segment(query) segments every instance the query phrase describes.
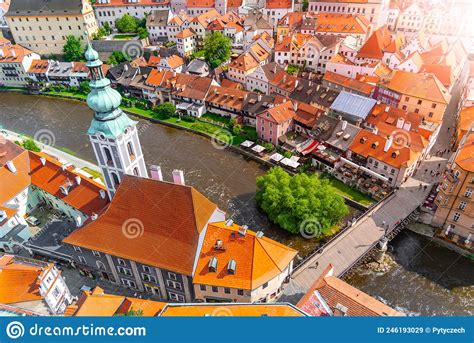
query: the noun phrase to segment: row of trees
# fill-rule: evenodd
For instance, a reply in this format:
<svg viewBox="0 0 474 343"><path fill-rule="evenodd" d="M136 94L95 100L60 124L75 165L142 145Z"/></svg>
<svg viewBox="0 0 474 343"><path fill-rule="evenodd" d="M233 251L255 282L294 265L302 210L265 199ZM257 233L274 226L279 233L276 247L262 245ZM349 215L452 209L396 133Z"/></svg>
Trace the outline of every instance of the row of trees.
<svg viewBox="0 0 474 343"><path fill-rule="evenodd" d="M148 32L146 28L146 22L148 15L145 16L145 18L141 19L132 16L128 14L124 14L122 17L116 20L115 25L117 29L120 33L136 33L139 35L140 39L144 39L148 37Z"/></svg>

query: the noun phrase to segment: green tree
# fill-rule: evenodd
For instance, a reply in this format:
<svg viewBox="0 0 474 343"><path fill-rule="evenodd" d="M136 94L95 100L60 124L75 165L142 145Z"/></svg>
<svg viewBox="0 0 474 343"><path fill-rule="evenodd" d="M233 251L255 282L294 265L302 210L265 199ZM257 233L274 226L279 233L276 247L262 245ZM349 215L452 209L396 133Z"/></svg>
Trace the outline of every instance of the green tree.
<svg viewBox="0 0 474 343"><path fill-rule="evenodd" d="M348 214L348 209L343 199L330 184L328 180L323 179L316 175L300 174L292 176L279 167L274 167L265 175L257 178L257 187L256 200L258 204L267 214L272 222L277 224L284 229L294 234L303 233L302 231L307 229L306 225L316 227L316 233L311 237L319 237L330 232L329 230L335 225L338 224L343 217Z"/></svg>
<svg viewBox="0 0 474 343"><path fill-rule="evenodd" d="M137 31L137 35L138 34L140 39L144 39L148 37L149 35L149 34L146 28L139 27Z"/></svg>
<svg viewBox="0 0 474 343"><path fill-rule="evenodd" d="M116 20L115 25L118 31L122 33L132 33L136 32L138 27L138 22L137 24L138 19L128 14L124 14L122 17Z"/></svg>
<svg viewBox="0 0 474 343"><path fill-rule="evenodd" d="M124 54L120 51L114 51L111 55L107 61L107 64L112 65L116 65L121 63L127 61L127 60Z"/></svg>
<svg viewBox="0 0 474 343"><path fill-rule="evenodd" d="M156 117L159 117L170 118L170 117L175 115L176 111L176 106L173 104L169 102L165 102L161 104L160 103L157 107L156 105L155 111Z"/></svg>
<svg viewBox="0 0 474 343"><path fill-rule="evenodd" d="M103 26L103 28L108 35L111 34L112 30L109 23L107 22L105 22Z"/></svg>
<svg viewBox="0 0 474 343"><path fill-rule="evenodd" d="M29 150L35 152L40 152L41 150L35 142L35 141L31 139L28 139L23 142L23 148L27 150Z"/></svg>
<svg viewBox="0 0 474 343"><path fill-rule="evenodd" d="M108 34L107 30L103 27L100 27L97 32L93 34L92 38L95 40L99 40L103 38L108 35Z"/></svg>
<svg viewBox="0 0 474 343"><path fill-rule="evenodd" d="M303 0L302 11L305 12L306 12L309 6L309 1L307 0Z"/></svg>
<svg viewBox="0 0 474 343"><path fill-rule="evenodd" d="M66 39L66 42L63 48L64 56L65 60L69 62L79 61L83 60L84 56L84 49L80 40L80 39L72 35L68 35Z"/></svg>
<svg viewBox="0 0 474 343"><path fill-rule="evenodd" d="M87 81L82 81L79 86L79 87L78 91L83 94L88 94L90 93L90 89L89 82Z"/></svg>
<svg viewBox="0 0 474 343"><path fill-rule="evenodd" d="M286 72L291 75L297 74L298 73L300 69L299 66L293 64L289 64L287 67Z"/></svg>
<svg viewBox="0 0 474 343"><path fill-rule="evenodd" d="M231 39L220 32L216 31L206 36L204 43L203 49L204 53L204 57L209 64L214 68L218 67L221 64L229 59L231 55L231 47L232 49Z"/></svg>

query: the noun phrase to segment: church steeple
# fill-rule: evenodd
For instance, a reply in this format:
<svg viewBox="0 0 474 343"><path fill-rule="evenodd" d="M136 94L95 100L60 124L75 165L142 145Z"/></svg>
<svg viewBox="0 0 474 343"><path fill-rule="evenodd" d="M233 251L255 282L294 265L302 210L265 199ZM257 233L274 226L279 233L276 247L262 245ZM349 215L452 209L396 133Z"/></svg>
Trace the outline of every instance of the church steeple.
<svg viewBox="0 0 474 343"><path fill-rule="evenodd" d="M119 108L122 98L119 92L112 88L109 80L104 76L102 67L103 63L99 58L99 54L93 48L89 41L85 56L90 72L90 93L87 98L87 104L95 112L87 133L90 138L98 163L102 170L110 199L112 198L125 173L126 174L148 177L136 126L137 122L132 120Z"/></svg>

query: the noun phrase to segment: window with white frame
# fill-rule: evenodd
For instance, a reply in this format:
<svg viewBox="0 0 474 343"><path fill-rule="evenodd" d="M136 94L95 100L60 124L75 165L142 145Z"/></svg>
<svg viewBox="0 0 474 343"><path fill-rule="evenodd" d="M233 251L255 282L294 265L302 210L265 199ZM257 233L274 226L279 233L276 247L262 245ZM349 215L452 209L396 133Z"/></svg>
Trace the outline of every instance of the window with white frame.
<svg viewBox="0 0 474 343"><path fill-rule="evenodd" d="M182 295L171 292L167 293L169 294L169 299L173 301L182 302L186 301L185 300L184 296L182 296Z"/></svg>
<svg viewBox="0 0 474 343"><path fill-rule="evenodd" d="M459 209L461 210L465 210L465 209L467 206L467 202L463 201L462 200L459 204Z"/></svg>
<svg viewBox="0 0 474 343"><path fill-rule="evenodd" d="M142 279L145 281L156 283L157 283L156 277L152 275L146 273L142 273Z"/></svg>
<svg viewBox="0 0 474 343"><path fill-rule="evenodd" d="M74 250L74 251L78 252L82 252L81 248L78 246L73 246Z"/></svg>
<svg viewBox="0 0 474 343"><path fill-rule="evenodd" d="M461 214L457 212L455 214L454 212L453 221L455 222L459 221Z"/></svg>
<svg viewBox="0 0 474 343"><path fill-rule="evenodd" d="M132 276L132 273L130 269L119 266L117 268L119 272L120 273L124 275Z"/></svg>
<svg viewBox="0 0 474 343"><path fill-rule="evenodd" d="M104 263L100 261L96 261L97 268L101 270L106 270L105 264Z"/></svg>
<svg viewBox="0 0 474 343"><path fill-rule="evenodd" d="M147 266L143 265L142 268L144 272L149 273L151 272L151 268Z"/></svg>
<svg viewBox="0 0 474 343"><path fill-rule="evenodd" d="M168 273L168 278L172 280L177 280L177 275L175 273L169 272Z"/></svg>
<svg viewBox="0 0 474 343"><path fill-rule="evenodd" d="M100 252L93 250L92 251L93 255L97 257L100 257L101 256Z"/></svg>
<svg viewBox="0 0 474 343"><path fill-rule="evenodd" d="M175 281L169 280L167 280L167 286L173 288L180 290L182 290L182 287L181 283Z"/></svg>
<svg viewBox="0 0 474 343"><path fill-rule="evenodd" d="M122 266L126 266L126 264L125 260L119 258L118 260L118 264Z"/></svg>
<svg viewBox="0 0 474 343"><path fill-rule="evenodd" d="M136 288L136 285L134 281L122 278L121 280L123 285L124 285L131 288Z"/></svg>
<svg viewBox="0 0 474 343"><path fill-rule="evenodd" d="M84 257L82 256L78 256L79 262L83 264L86 264L86 261Z"/></svg>

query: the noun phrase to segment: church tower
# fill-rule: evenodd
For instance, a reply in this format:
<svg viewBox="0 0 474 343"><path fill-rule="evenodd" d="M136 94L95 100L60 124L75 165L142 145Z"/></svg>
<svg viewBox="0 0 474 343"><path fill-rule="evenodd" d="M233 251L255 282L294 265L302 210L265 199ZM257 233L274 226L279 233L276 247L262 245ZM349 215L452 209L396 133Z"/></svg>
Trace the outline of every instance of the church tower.
<svg viewBox="0 0 474 343"><path fill-rule="evenodd" d="M85 55L90 72L90 85L91 91L87 98L87 104L95 112L92 121L87 133L95 153L97 161L102 171L109 196L111 200L125 174L147 177L147 171L139 139L137 128L137 122L130 119L119 107L121 103L121 95L111 87L110 82L103 74L102 63L97 53L89 42L88 48Z"/></svg>

